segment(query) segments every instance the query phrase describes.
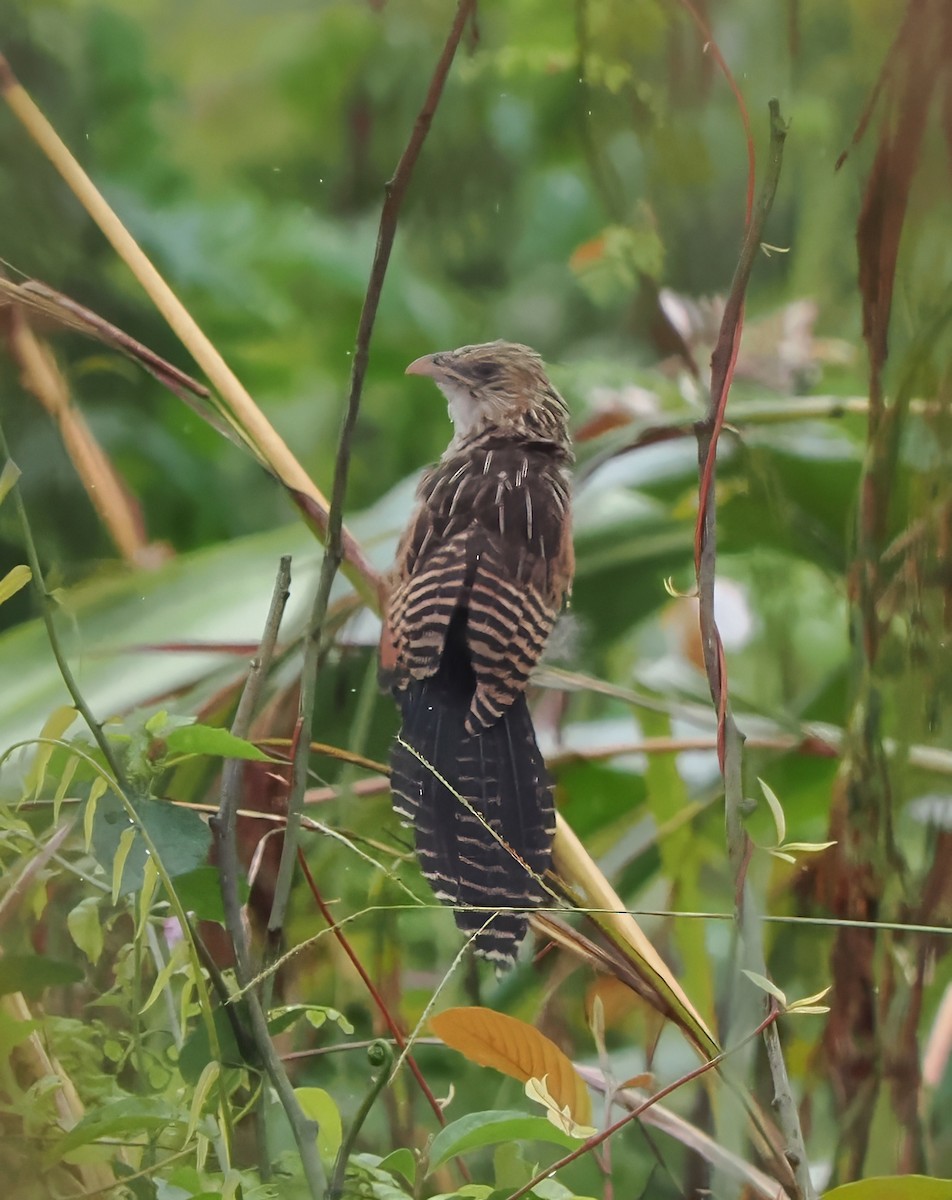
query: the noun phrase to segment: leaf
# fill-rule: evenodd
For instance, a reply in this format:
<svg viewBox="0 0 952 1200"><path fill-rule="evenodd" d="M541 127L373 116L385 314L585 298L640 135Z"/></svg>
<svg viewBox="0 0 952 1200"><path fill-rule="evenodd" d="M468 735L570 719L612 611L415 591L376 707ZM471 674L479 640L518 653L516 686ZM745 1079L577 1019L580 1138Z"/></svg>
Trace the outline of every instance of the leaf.
<svg viewBox="0 0 952 1200"><path fill-rule="evenodd" d="M209 1037L204 1021L197 1024L186 1038L179 1055L178 1067L184 1083L195 1086L210 1062L217 1062L226 1067L243 1068L248 1065L241 1054L229 1016L223 1009L217 1007L212 1015L220 1057L212 1058ZM243 1020L246 1015L239 1004L238 1014Z"/></svg>
<svg viewBox="0 0 952 1200"><path fill-rule="evenodd" d="M448 1009L430 1019L431 1028L445 1043L480 1065L493 1067L525 1084L530 1078L548 1078L548 1090L560 1110L567 1109L573 1120L582 1126L591 1123L592 1106L588 1089L570 1061L556 1045L532 1026L515 1018L481 1007Z"/></svg>
<svg viewBox="0 0 952 1200"><path fill-rule="evenodd" d="M9 599L29 583L32 578L32 572L28 566L21 564L11 569L0 581L0 605Z"/></svg>
<svg viewBox="0 0 952 1200"><path fill-rule="evenodd" d="M33 955L7 955L0 958L0 996L20 991L29 997L38 997L46 988L54 986L64 986L80 982L84 977L83 971L74 963Z"/></svg>
<svg viewBox="0 0 952 1200"><path fill-rule="evenodd" d="M33 1033L41 1028L41 1022L37 1020L17 1020L11 1017L8 1012L0 1007L0 1057L6 1060L13 1049Z"/></svg>
<svg viewBox="0 0 952 1200"><path fill-rule="evenodd" d="M125 864L137 836L137 827L130 823L121 833L112 866L112 892L111 897L113 905L117 903L120 893Z"/></svg>
<svg viewBox="0 0 952 1200"><path fill-rule="evenodd" d="M219 1064L215 1062L209 1062L204 1069L195 1087L190 1106L188 1125L185 1134L185 1144L187 1144L196 1130L201 1119L205 1103L213 1087L219 1078L221 1069Z"/></svg>
<svg viewBox="0 0 952 1200"><path fill-rule="evenodd" d="M46 718L39 735L41 742L37 747L33 761L24 781L25 794L38 795L44 781L47 768L55 748L51 743L59 740L78 716L77 710L71 705L62 705L53 710Z"/></svg>
<svg viewBox="0 0 952 1200"><path fill-rule="evenodd" d="M48 1152L48 1160L53 1163L66 1154L101 1138L155 1131L159 1132L186 1126L184 1112L162 1099L150 1097L130 1097L107 1103L83 1117L73 1129Z"/></svg>
<svg viewBox="0 0 952 1200"><path fill-rule="evenodd" d="M0 502L1 504L20 478L21 472L19 468L13 460L7 459L4 463L2 470L0 470Z"/></svg>
<svg viewBox="0 0 952 1200"><path fill-rule="evenodd" d="M758 988L775 998L784 1009L787 1004L786 996L780 988L765 976L747 969L743 969L743 974L749 978Z"/></svg>
<svg viewBox="0 0 952 1200"><path fill-rule="evenodd" d="M786 836L786 830L785 815L781 803L773 790L767 785L763 779L758 778L758 782L772 815L776 830L776 847L782 847Z"/></svg>
<svg viewBox="0 0 952 1200"><path fill-rule="evenodd" d="M553 1126L546 1118L529 1116L515 1111L494 1110L472 1113L449 1124L437 1133L431 1145L428 1168L430 1174L448 1160L467 1151L509 1140L543 1141L568 1149L578 1147L578 1142Z"/></svg>
<svg viewBox="0 0 952 1200"><path fill-rule="evenodd" d="M952 1180L916 1175L871 1178L842 1185L823 1194L823 1200L952 1200Z"/></svg>
<svg viewBox="0 0 952 1200"><path fill-rule="evenodd" d="M168 750L177 755L205 755L254 761L271 762L278 761L247 740L237 737L225 728L196 724L189 724L173 729L163 739Z"/></svg>
<svg viewBox="0 0 952 1200"><path fill-rule="evenodd" d="M94 965L98 962L104 946L102 919L99 909L99 896L88 896L73 908L67 915L66 919L68 932L76 945Z"/></svg>
<svg viewBox="0 0 952 1200"><path fill-rule="evenodd" d="M189 961L190 951L188 942L184 938L174 944L168 960L158 973L151 992L140 1010L140 1015L144 1014L155 1002L169 983L173 975Z"/></svg>
<svg viewBox="0 0 952 1200"><path fill-rule="evenodd" d="M416 1160L411 1150L405 1146L393 1151L380 1161L379 1168L402 1176L412 1187L416 1176Z"/></svg>
<svg viewBox="0 0 952 1200"><path fill-rule="evenodd" d="M320 1088L310 1087L294 1088L294 1093L304 1114L319 1125L317 1139L320 1156L326 1164L331 1164L336 1157L342 1141L342 1124L339 1110L335 1102L328 1092Z"/></svg>
<svg viewBox="0 0 952 1200"><path fill-rule="evenodd" d="M172 878L190 873L205 863L210 845L210 832L207 825L197 813L176 806L168 802L139 798L132 803L138 820L148 833L164 868ZM121 800L111 794L102 798L97 806L92 824L92 846L96 859L112 875L123 834L134 825ZM143 882L147 853L143 839L137 838L128 850L121 879L118 884L120 895L140 890Z"/></svg>
<svg viewBox="0 0 952 1200"><path fill-rule="evenodd" d="M175 892L184 910L195 915L200 920L214 921L225 925L225 916L221 892L219 870L217 866L205 865L175 877ZM242 874L238 879L239 898L242 903L246 902L250 893L246 878Z"/></svg>
<svg viewBox="0 0 952 1200"><path fill-rule="evenodd" d="M574 1120L567 1106L560 1107L548 1091L547 1077L542 1078L530 1078L525 1085L525 1091L527 1098L543 1105L546 1110L547 1119L558 1129L572 1137L585 1140L597 1131L593 1125L581 1125Z"/></svg>
<svg viewBox="0 0 952 1200"><path fill-rule="evenodd" d="M268 1023L269 1031L274 1035L284 1031L302 1016L315 1028L319 1029L329 1020L335 1022L343 1032L349 1035L354 1033L354 1027L341 1012L331 1007L319 1005L298 1004L281 1007L271 1011Z"/></svg>

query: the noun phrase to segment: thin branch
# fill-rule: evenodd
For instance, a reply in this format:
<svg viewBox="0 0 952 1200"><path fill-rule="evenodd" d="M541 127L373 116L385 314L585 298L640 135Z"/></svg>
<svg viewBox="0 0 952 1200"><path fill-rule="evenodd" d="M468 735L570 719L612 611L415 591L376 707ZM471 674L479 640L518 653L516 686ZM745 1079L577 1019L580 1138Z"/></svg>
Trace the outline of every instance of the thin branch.
<svg viewBox="0 0 952 1200"><path fill-rule="evenodd" d="M218 848L220 880L227 927L235 950L236 974L240 987L245 989L253 977L249 948L243 924L238 884L237 813L243 766L242 761L231 759L224 764L218 816L211 821ZM313 1200L321 1200L325 1193L326 1177L317 1149L317 1123L306 1116L299 1104L283 1063L273 1043L259 993L252 987L245 992L254 1045L285 1112L301 1157L302 1168ZM290 556L283 556L280 561L259 652L253 662L235 714L232 731L238 738L247 736L273 654L290 587Z"/></svg>
<svg viewBox="0 0 952 1200"><path fill-rule="evenodd" d="M717 1067L731 1055L774 1025L781 1013L774 1000L770 997L770 1007L767 1015L755 1029L734 1046L707 1060L691 1071L657 1091L610 1126L589 1138L578 1147L553 1164L543 1169L529 1181L508 1196L505 1200L518 1200L533 1190L539 1183L551 1178L560 1170L585 1154L601 1145L621 1129L635 1120L654 1105L679 1088Z"/></svg>
<svg viewBox="0 0 952 1200"><path fill-rule="evenodd" d="M249 948L242 915L238 883L239 861L237 839L237 816L244 766L242 760L230 759L223 764L220 799L217 815L209 821L217 843L220 880L227 929L235 949L236 971L240 986L244 987L252 976ZM235 713L231 731L238 739L247 737L274 651L291 584L291 556L283 556L280 560L268 614L258 653L252 661L246 682Z"/></svg>
<svg viewBox="0 0 952 1200"><path fill-rule="evenodd" d="M364 984L398 1047L402 1050L406 1049L406 1039L390 1012L383 997L340 928L319 890L303 854L299 851L300 866L313 896L328 926ZM407 1064L441 1126L445 1125L445 1115L412 1055L407 1054Z"/></svg>
<svg viewBox="0 0 952 1200"><path fill-rule="evenodd" d="M369 346L402 203L413 171L435 113L466 22L473 11L475 0L459 0L455 17L432 76L426 96L405 149L386 188L374 258L358 326L348 402L339 436L322 568L306 634L299 706L299 730L304 730L295 749L287 810L288 818L268 925L268 936L272 949L277 945L283 928L296 859L305 788L307 784L309 743L324 625L333 581L343 558L343 514L353 439L369 354Z"/></svg>
<svg viewBox="0 0 952 1200"><path fill-rule="evenodd" d="M116 783L121 790L127 790L124 773L102 726L89 707L77 683L60 640L53 617L53 600L47 590L30 524L18 482L13 489L13 498L21 529L28 561L32 572L32 582L39 600L42 617L53 654L65 686L75 707L91 732ZM4 460L12 460L4 432L0 425L0 453Z"/></svg>
<svg viewBox="0 0 952 1200"><path fill-rule="evenodd" d="M707 676L718 719L718 755L724 780L726 833L729 858L735 882L735 913L748 967L760 974L767 974L760 922L753 919L752 902L745 881L752 848L743 823L743 738L731 712L724 650L714 615L716 555L716 464L718 436L723 426L729 392L740 343L747 286L779 180L786 130L777 101L770 101L770 143L767 168L757 204L750 216L712 359L710 403L706 420L697 429L700 477L698 513L695 540L695 564L698 589L701 637ZM774 1086L774 1104L786 1143L785 1157L793 1170L799 1195L805 1200L815 1197L797 1111L777 1032L773 1027L765 1031L767 1058Z"/></svg>

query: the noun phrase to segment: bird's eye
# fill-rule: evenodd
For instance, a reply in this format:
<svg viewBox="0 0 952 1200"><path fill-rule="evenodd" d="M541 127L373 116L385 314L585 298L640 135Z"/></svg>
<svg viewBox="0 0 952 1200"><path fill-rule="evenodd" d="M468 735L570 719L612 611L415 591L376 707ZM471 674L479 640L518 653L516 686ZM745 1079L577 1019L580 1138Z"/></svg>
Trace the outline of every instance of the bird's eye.
<svg viewBox="0 0 952 1200"><path fill-rule="evenodd" d="M487 382L496 376L496 364L490 361L483 361L477 361L469 366L468 373L472 378L481 382Z"/></svg>

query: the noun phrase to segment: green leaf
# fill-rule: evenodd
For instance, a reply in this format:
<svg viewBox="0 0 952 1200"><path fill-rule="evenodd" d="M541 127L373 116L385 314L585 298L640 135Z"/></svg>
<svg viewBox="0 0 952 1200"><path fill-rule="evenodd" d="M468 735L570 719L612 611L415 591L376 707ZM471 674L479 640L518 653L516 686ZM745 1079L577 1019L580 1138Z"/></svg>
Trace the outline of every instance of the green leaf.
<svg viewBox="0 0 952 1200"><path fill-rule="evenodd" d="M17 482L21 474L20 469L13 460L7 459L4 463L2 470L0 470L0 502L1 504Z"/></svg>
<svg viewBox="0 0 952 1200"><path fill-rule="evenodd" d="M780 801L775 792L767 785L763 779L758 779L763 795L771 812L775 827L776 833L775 845L782 848L786 835L786 828L785 815Z"/></svg>
<svg viewBox="0 0 952 1200"><path fill-rule="evenodd" d="M32 578L32 573L29 567L25 565L18 565L11 569L0 581L0 605L14 595L30 582Z"/></svg>
<svg viewBox="0 0 952 1200"><path fill-rule="evenodd" d="M49 1151L48 1158L52 1163L72 1151L101 1138L140 1133L182 1128L186 1127L186 1114L164 1100L157 1098L130 1097L107 1103L88 1114L59 1142Z"/></svg>
<svg viewBox="0 0 952 1200"><path fill-rule="evenodd" d="M24 781L25 793L38 795L45 779L46 771L55 749L51 742L59 740L78 716L77 710L71 705L62 705L53 710L46 718L39 735L40 739L47 739L37 746L33 761Z"/></svg>
<svg viewBox="0 0 952 1200"><path fill-rule="evenodd" d="M196 1130L201 1119L205 1104L212 1089L218 1080L222 1069L217 1062L209 1062L204 1069L195 1087L189 1111L189 1119L185 1137L186 1144Z"/></svg>
<svg viewBox="0 0 952 1200"><path fill-rule="evenodd" d="M198 1023L187 1037L179 1053L178 1068L185 1083L195 1087L210 1062L220 1062L224 1067L245 1068L249 1065L241 1054L229 1015L219 1007L212 1015L221 1058L213 1059L207 1030L204 1022ZM234 1006L240 1019L247 1017L240 1003Z"/></svg>
<svg viewBox="0 0 952 1200"><path fill-rule="evenodd" d="M329 1020L335 1022L343 1032L349 1035L354 1033L354 1027L342 1013L331 1007L320 1005L299 1004L280 1007L272 1011L268 1024L269 1030L272 1034L280 1033L289 1027L299 1018L303 1016L314 1028L319 1029Z"/></svg>
<svg viewBox="0 0 952 1200"><path fill-rule="evenodd" d="M916 1175L871 1178L842 1185L823 1194L823 1200L952 1200L952 1180Z"/></svg>
<svg viewBox="0 0 952 1200"><path fill-rule="evenodd" d="M430 1173L451 1158L466 1151L509 1140L533 1140L547 1142L568 1149L578 1147L579 1141L559 1131L545 1117L532 1117L516 1111L495 1110L470 1114L446 1126L435 1136L430 1150L429 1169Z"/></svg>
<svg viewBox="0 0 952 1200"><path fill-rule="evenodd" d="M192 913L200 920L214 921L222 924L226 923L221 893L219 868L212 865L203 865L175 878L175 891L185 911ZM239 898L243 904L248 898L249 888L246 879L241 875L238 880Z"/></svg>
<svg viewBox="0 0 952 1200"><path fill-rule="evenodd" d="M120 835L117 850L112 863L111 898L114 906L117 902L120 894L125 864L136 839L138 831L136 826L130 822ZM143 879L145 866L144 862L143 867Z"/></svg>
<svg viewBox="0 0 952 1200"><path fill-rule="evenodd" d="M103 950L104 943L102 919L99 908L100 900L98 896L87 896L67 914L67 929L76 946L83 952L92 964L96 964Z"/></svg>
<svg viewBox="0 0 952 1200"><path fill-rule="evenodd" d="M416 1176L416 1160L411 1150L406 1147L401 1147L388 1155L380 1161L379 1168L402 1176L412 1187Z"/></svg>
<svg viewBox="0 0 952 1200"><path fill-rule="evenodd" d="M330 1164L336 1157L342 1141L342 1126L340 1114L336 1104L328 1092L320 1088L305 1087L294 1089L298 1102L306 1116L318 1123L317 1139L319 1152L325 1163Z"/></svg>
<svg viewBox="0 0 952 1200"><path fill-rule="evenodd" d="M73 963L32 955L7 955L0 958L0 996L20 991L29 997L37 997L48 987L69 985L83 981L84 972Z"/></svg>
<svg viewBox="0 0 952 1200"><path fill-rule="evenodd" d="M41 1022L36 1020L17 1020L11 1017L6 1011L0 1010L0 1057L6 1060L12 1050L34 1032L41 1028Z"/></svg>
<svg viewBox="0 0 952 1200"><path fill-rule="evenodd" d="M139 820L151 837L163 866L172 878L189 873L205 863L210 845L210 830L198 814L170 803L143 798L133 801L133 807ZM92 848L98 862L111 875L119 852L123 833L134 826L121 800L111 794L99 800L93 821ZM119 895L139 890L143 882L147 851L143 839L137 838L129 849L119 886Z"/></svg>
<svg viewBox="0 0 952 1200"><path fill-rule="evenodd" d="M227 729L199 724L190 724L173 729L163 739L169 751L178 755L207 755L255 761L273 762L277 761L250 742L234 735Z"/></svg>
<svg viewBox="0 0 952 1200"><path fill-rule="evenodd" d="M756 972L746 969L742 969L744 975L760 989L775 998L784 1009L787 1004L786 996L782 990L768 978Z"/></svg>

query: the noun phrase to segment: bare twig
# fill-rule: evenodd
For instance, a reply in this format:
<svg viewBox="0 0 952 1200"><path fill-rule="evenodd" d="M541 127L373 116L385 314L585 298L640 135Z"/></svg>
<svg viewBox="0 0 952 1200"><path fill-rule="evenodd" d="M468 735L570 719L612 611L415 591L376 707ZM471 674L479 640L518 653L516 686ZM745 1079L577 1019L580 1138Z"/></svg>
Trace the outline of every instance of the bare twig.
<svg viewBox="0 0 952 1200"><path fill-rule="evenodd" d="M398 1047L402 1050L406 1049L406 1039L393 1017L383 997L332 914L317 886L303 853L299 850L299 862L312 895L328 926L364 984ZM445 1115L412 1055L407 1054L407 1064L441 1126L445 1124Z"/></svg>
<svg viewBox="0 0 952 1200"><path fill-rule="evenodd" d="M268 926L272 954L280 939L295 865L304 794L307 783L309 743L325 617L334 579L343 559L343 514L352 444L376 313L395 236L400 209L415 165L437 107L467 20L476 0L459 0L455 17L432 76L427 94L405 149L387 186L379 226L376 250L358 326L347 408L339 435L322 568L307 629L299 706L299 729L303 731L293 756L292 779L288 801L288 819Z"/></svg>
<svg viewBox="0 0 952 1200"><path fill-rule="evenodd" d="M772 999L767 1015L753 1031L745 1036L738 1044L710 1059L656 1092L608 1127L584 1141L581 1145L550 1166L546 1167L525 1184L509 1195L505 1200L518 1200L530 1192L540 1183L552 1177L560 1170L591 1150L595 1149L621 1129L635 1120L651 1107L681 1087L720 1065L732 1054L774 1025L781 1012Z"/></svg>
<svg viewBox="0 0 952 1200"><path fill-rule="evenodd" d="M211 822L218 847L220 880L227 927L235 952L237 978L246 1000L254 1045L285 1112L301 1157L303 1171L313 1200L322 1200L325 1193L326 1177L317 1149L317 1123L305 1115L298 1102L283 1063L273 1043L259 993L252 987L247 987L253 976L248 943L244 929L238 885L237 812L243 765L240 760L230 759L223 766L220 807L217 816ZM290 556L284 556L280 561L265 627L258 654L253 662L234 717L232 732L239 738L247 735L274 650L290 587ZM268 1174L268 1163L263 1161L264 1175Z"/></svg>
<svg viewBox="0 0 952 1200"><path fill-rule="evenodd" d="M252 976L248 942L242 918L238 881L237 815L243 772L243 761L229 758L223 765L219 808L217 815L209 821L217 843L221 888L227 928L234 947L239 985L244 987ZM285 555L280 560L270 606L257 656L252 661L247 679L235 713L231 731L237 738L247 737L274 650L289 591L291 579L291 558Z"/></svg>
<svg viewBox="0 0 952 1200"><path fill-rule="evenodd" d="M19 486L13 488L13 498L21 529L28 561L32 574L32 580L40 605L42 617L53 654L64 683L75 707L91 732L118 787L126 790L124 773L111 745L103 730L102 725L96 718L82 694L62 646L53 616L53 601L47 590L30 524ZM0 455L5 460L11 460L10 452L3 430L0 425Z"/></svg>
<svg viewBox="0 0 952 1200"><path fill-rule="evenodd" d="M718 719L718 754L725 785L725 815L728 852L735 881L735 913L747 965L759 974L767 974L760 923L755 919L745 881L752 847L743 824L743 738L731 712L724 650L714 615L716 551L716 458L718 437L723 424L733 371L740 345L746 289L778 183L786 130L777 101L770 101L770 145L767 169L756 208L750 214L745 237L725 309L712 360L710 404L706 419L697 429L700 477L699 504L695 541L695 559L702 645L707 676ZM774 1086L774 1103L786 1143L785 1156L794 1173L799 1194L805 1200L815 1197L797 1111L776 1028L771 1024L764 1029L768 1062Z"/></svg>

